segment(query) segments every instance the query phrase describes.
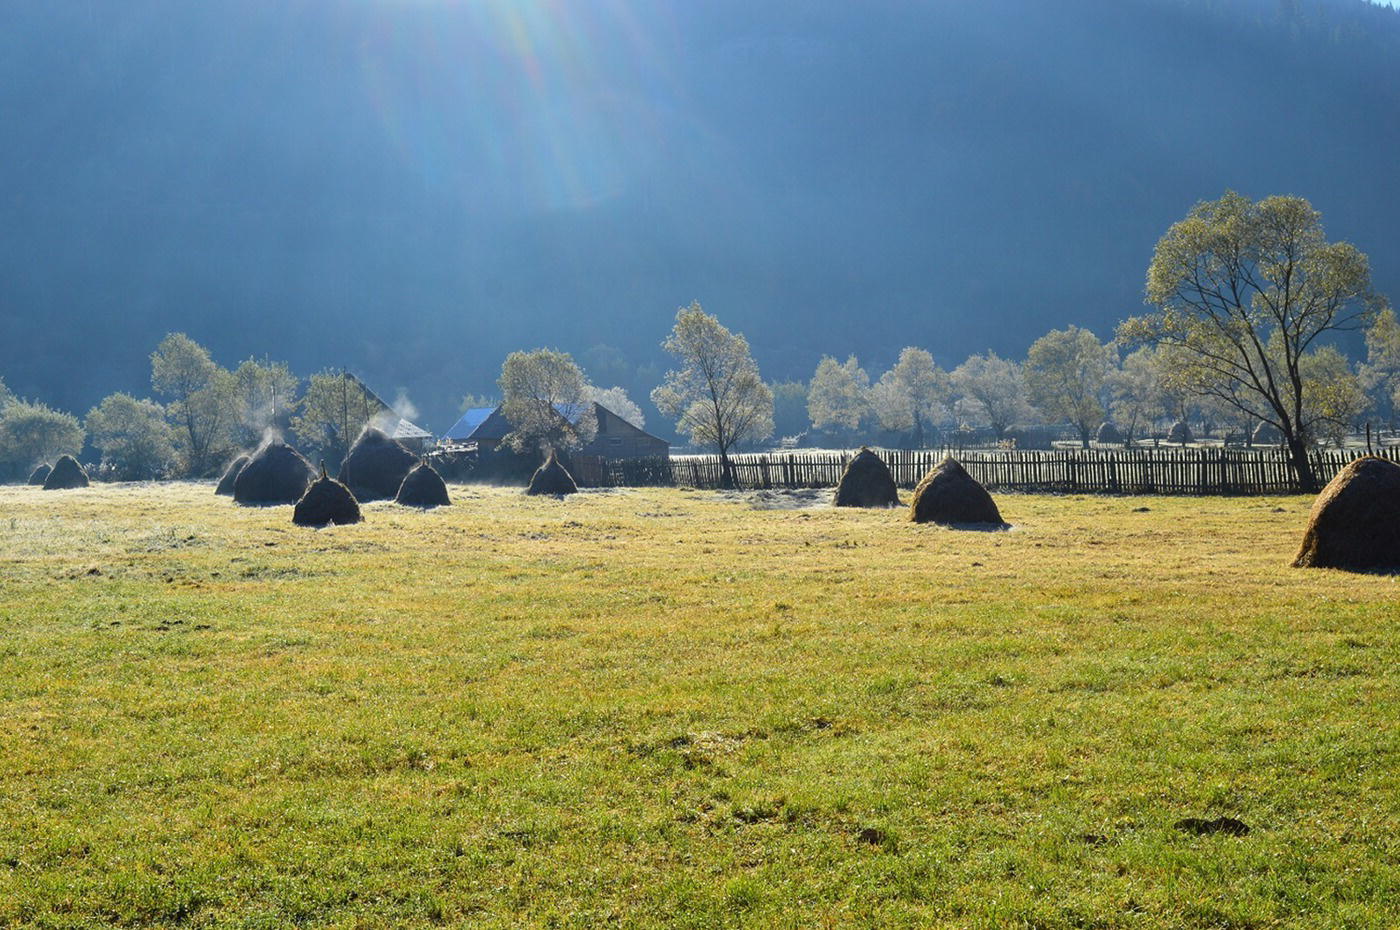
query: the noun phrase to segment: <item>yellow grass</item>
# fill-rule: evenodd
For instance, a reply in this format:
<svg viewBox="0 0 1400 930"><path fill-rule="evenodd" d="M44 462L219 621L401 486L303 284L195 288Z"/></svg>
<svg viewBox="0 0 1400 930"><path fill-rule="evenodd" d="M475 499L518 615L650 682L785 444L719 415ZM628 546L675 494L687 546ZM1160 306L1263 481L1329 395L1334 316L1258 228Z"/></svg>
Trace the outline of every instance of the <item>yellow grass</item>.
<svg viewBox="0 0 1400 930"><path fill-rule="evenodd" d="M290 525L290 508L240 509L202 484L0 491L0 926L572 926L1393 927L1400 893L1400 587L1393 578L1289 569L1309 500L998 496L1010 533L963 532L905 523L903 511L758 510L747 500L681 490L591 492L558 501L502 489L453 487L454 507L426 513L371 503L363 525L310 532ZM1180 818L1221 814L1247 821L1249 836L1191 836L1172 827Z"/></svg>

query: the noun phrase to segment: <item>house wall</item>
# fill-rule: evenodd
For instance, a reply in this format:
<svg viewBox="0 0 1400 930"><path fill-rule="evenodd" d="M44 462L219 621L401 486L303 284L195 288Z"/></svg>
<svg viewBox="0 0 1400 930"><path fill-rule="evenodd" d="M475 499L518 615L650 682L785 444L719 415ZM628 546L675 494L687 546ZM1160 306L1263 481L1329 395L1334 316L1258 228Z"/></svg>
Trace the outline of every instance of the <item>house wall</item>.
<svg viewBox="0 0 1400 930"><path fill-rule="evenodd" d="M641 430L602 407L595 407L598 423L598 432L594 439L578 451L584 454L616 459L623 458L668 457L670 443Z"/></svg>

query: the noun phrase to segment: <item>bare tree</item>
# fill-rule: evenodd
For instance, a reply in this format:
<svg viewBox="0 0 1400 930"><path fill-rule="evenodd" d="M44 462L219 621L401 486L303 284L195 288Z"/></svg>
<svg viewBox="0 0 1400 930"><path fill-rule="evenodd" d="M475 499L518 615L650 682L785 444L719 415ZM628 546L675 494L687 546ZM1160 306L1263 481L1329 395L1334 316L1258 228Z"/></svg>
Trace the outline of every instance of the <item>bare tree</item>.
<svg viewBox="0 0 1400 930"><path fill-rule="evenodd" d="M767 438L773 430L773 393L761 378L745 337L731 332L696 302L678 311L672 332L662 344L664 349L676 357L680 367L667 373L663 383L652 392L652 400L663 413L677 419L677 429L690 436L695 444L715 447L720 455L723 484L734 486L734 470L728 454L736 443Z"/></svg>
<svg viewBox="0 0 1400 930"><path fill-rule="evenodd" d="M930 353L923 349L910 346L903 349L895 365L881 377L871 392L871 404L883 428L903 433L912 430L915 447L922 448L925 443L925 427L943 413L951 398L952 385L949 375L935 364Z"/></svg>
<svg viewBox="0 0 1400 930"><path fill-rule="evenodd" d="M1230 191L1219 200L1200 203L1159 240L1148 272L1146 298L1158 311L1126 321L1120 328L1121 341L1177 347L1183 364L1176 373L1200 394L1214 397L1276 427L1284 437L1298 483L1304 490L1316 491L1318 486L1308 454L1322 406L1309 403L1307 381L1308 356L1328 333L1368 326L1384 307L1384 300L1372 290L1367 257L1350 243L1326 241L1319 214L1303 197L1275 196L1256 202Z"/></svg>

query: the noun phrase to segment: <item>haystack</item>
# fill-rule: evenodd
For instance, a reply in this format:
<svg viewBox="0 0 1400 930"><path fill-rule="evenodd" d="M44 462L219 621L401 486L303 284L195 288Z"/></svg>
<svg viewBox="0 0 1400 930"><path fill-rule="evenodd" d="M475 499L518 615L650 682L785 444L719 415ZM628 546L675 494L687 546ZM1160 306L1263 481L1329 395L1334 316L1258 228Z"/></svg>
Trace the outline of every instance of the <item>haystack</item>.
<svg viewBox="0 0 1400 930"><path fill-rule="evenodd" d="M46 462L36 467L29 477L27 482L31 486L42 486L45 482L52 469Z"/></svg>
<svg viewBox="0 0 1400 930"><path fill-rule="evenodd" d="M835 507L863 507L870 508L891 507L899 505L897 489L889 468L881 458L868 448L862 447L843 472L835 493Z"/></svg>
<svg viewBox="0 0 1400 930"><path fill-rule="evenodd" d="M558 460L552 451L547 460L533 475L526 493L532 495L565 495L577 492L577 486L573 478Z"/></svg>
<svg viewBox="0 0 1400 930"><path fill-rule="evenodd" d="M355 442L345 460L338 477L361 502L394 498L404 479L417 461L417 457L380 430L370 427L365 430Z"/></svg>
<svg viewBox="0 0 1400 930"><path fill-rule="evenodd" d="M1183 444L1188 444L1194 442L1194 437L1188 425L1185 421L1176 421L1171 426L1166 440L1171 443Z"/></svg>
<svg viewBox="0 0 1400 930"><path fill-rule="evenodd" d="M361 522L362 516L358 503L349 489L343 484L329 477L322 462L320 477L311 484L294 508L293 523L300 526L321 527L332 525L346 525Z"/></svg>
<svg viewBox="0 0 1400 930"><path fill-rule="evenodd" d="M259 505L295 504L301 499L316 476L312 466L294 449L279 440L273 440L261 447L238 474L234 482L234 499L238 504Z"/></svg>
<svg viewBox="0 0 1400 930"><path fill-rule="evenodd" d="M1265 446L1282 444L1283 438L1281 431L1271 423L1262 420L1255 428L1252 437L1252 444Z"/></svg>
<svg viewBox="0 0 1400 930"><path fill-rule="evenodd" d="M445 482L439 474L431 465L424 461L412 469L404 479L394 500L400 505L427 508L450 505L450 499Z"/></svg>
<svg viewBox="0 0 1400 930"><path fill-rule="evenodd" d="M239 474L250 461L250 457L246 455L240 455L229 464L216 486L216 495L233 496L235 482Z"/></svg>
<svg viewBox="0 0 1400 930"><path fill-rule="evenodd" d="M913 522L952 525L980 524L998 526L1005 526L996 504L984 487L967 473L960 463L950 457L945 459L925 476L915 490L911 506L910 517Z"/></svg>
<svg viewBox="0 0 1400 930"><path fill-rule="evenodd" d="M1366 456L1351 462L1323 489L1313 505L1301 548L1293 564L1297 567L1323 567L1362 571L1400 571L1400 465L1378 457Z"/></svg>
<svg viewBox="0 0 1400 930"><path fill-rule="evenodd" d="M1104 421L1098 429L1096 436L1096 442L1103 444L1120 444L1124 441L1121 432L1110 422Z"/></svg>
<svg viewBox="0 0 1400 930"><path fill-rule="evenodd" d="M84 488L89 486L89 479L83 467L70 454L60 457L44 480L42 488L46 490Z"/></svg>

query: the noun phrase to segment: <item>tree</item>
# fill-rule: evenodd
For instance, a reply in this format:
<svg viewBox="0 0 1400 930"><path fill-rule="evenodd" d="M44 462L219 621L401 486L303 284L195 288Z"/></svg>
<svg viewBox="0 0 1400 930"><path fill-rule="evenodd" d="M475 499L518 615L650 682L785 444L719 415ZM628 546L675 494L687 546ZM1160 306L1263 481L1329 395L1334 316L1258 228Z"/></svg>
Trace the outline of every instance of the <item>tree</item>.
<svg viewBox="0 0 1400 930"><path fill-rule="evenodd" d="M1106 415L1104 399L1115 361L1113 349L1100 342L1090 331L1074 326L1061 330L1054 330L1034 342L1029 350L1025 370L1025 380L1032 401L1049 420L1072 423L1079 434L1083 447L1087 449L1092 435Z"/></svg>
<svg viewBox="0 0 1400 930"><path fill-rule="evenodd" d="M174 442L174 432L161 406L150 400L139 400L125 393L114 393L86 414L85 426L93 444L102 454L102 461L122 480L150 480L167 476L177 467L178 457Z"/></svg>
<svg viewBox="0 0 1400 930"><path fill-rule="evenodd" d="M64 454L79 455L85 441L85 434L77 419L70 414L55 410L41 403L14 400L0 407L0 480L12 481L24 478L38 464L51 461Z"/></svg>
<svg viewBox="0 0 1400 930"><path fill-rule="evenodd" d="M722 483L731 488L734 484L734 470L728 452L740 441L765 439L773 433L773 393L761 378L744 336L730 332L696 302L678 311L673 329L662 345L680 363L651 394L653 402L666 415L677 419L677 430L690 436L694 444L715 447L720 455Z"/></svg>
<svg viewBox="0 0 1400 930"><path fill-rule="evenodd" d="M1303 394L1306 399L1304 419L1317 438L1331 441L1340 449L1346 438L1366 411L1368 399L1360 379L1352 370L1350 362L1336 347L1328 345L1320 347L1304 355L1300 368L1303 378Z"/></svg>
<svg viewBox="0 0 1400 930"><path fill-rule="evenodd" d="M347 455L351 444L384 411L357 379L345 371L326 370L311 376L300 406L300 412L291 418L291 426L301 443L319 452L321 456L337 468Z"/></svg>
<svg viewBox="0 0 1400 930"><path fill-rule="evenodd" d="M830 356L824 356L818 364L808 389L807 408L812 425L823 430L835 428L848 434L856 430L871 411L869 376L859 365L857 358L852 354L845 363L840 363Z"/></svg>
<svg viewBox="0 0 1400 930"><path fill-rule="evenodd" d="M1376 414L1393 428L1400 399L1400 325L1394 312L1387 308L1378 315L1373 324L1366 332L1367 359L1358 372L1361 385L1369 396Z"/></svg>
<svg viewBox="0 0 1400 930"><path fill-rule="evenodd" d="M551 451L564 451L586 444L594 437L597 427L596 418L588 400L587 383L581 370L569 354L548 349L538 349L531 352L513 352L505 360L498 383L503 396L502 413L513 428L505 440L517 453L532 450L544 456Z"/></svg>
<svg viewBox="0 0 1400 930"><path fill-rule="evenodd" d="M1198 204L1158 241L1148 272L1146 296L1157 312L1126 321L1120 328L1120 340L1180 348L1181 376L1200 394L1215 398L1276 427L1284 437L1297 481L1304 490L1316 492L1318 485L1308 455L1318 405L1310 405L1305 380L1306 356L1330 333L1369 326L1384 308L1384 300L1372 290L1367 257L1348 242L1327 242L1318 212L1303 198L1279 195L1256 202L1229 191L1219 200Z"/></svg>
<svg viewBox="0 0 1400 930"><path fill-rule="evenodd" d="M630 399L625 389L619 386L603 389L589 384L586 391L587 399L604 407L639 429L645 429L645 417L640 407Z"/></svg>
<svg viewBox="0 0 1400 930"><path fill-rule="evenodd" d="M1112 416L1126 443L1131 444L1154 421L1163 416L1165 401L1160 354L1152 347L1141 347L1124 357L1119 367L1110 375L1109 386L1111 397L1110 407Z"/></svg>
<svg viewBox="0 0 1400 930"><path fill-rule="evenodd" d="M930 353L920 348L906 347L901 352L896 364L880 378L871 393L872 406L882 428L903 433L912 429L915 448L922 448L925 443L925 425L934 422L943 412L951 397L951 377L935 364Z"/></svg>
<svg viewBox="0 0 1400 930"><path fill-rule="evenodd" d="M164 338L152 355L152 385L155 391L168 399L166 413L176 428L186 474L197 477L205 476L221 463L233 445L234 410L232 376L213 361L207 350L183 333L171 333Z"/></svg>
<svg viewBox="0 0 1400 930"><path fill-rule="evenodd" d="M951 376L954 392L961 397L963 406L969 415L990 426L998 440L1004 439L1007 429L1016 423L1035 418L1039 414L1028 403L1022 367L1013 360L1003 359L989 351L984 355L973 355L952 371Z"/></svg>
<svg viewBox="0 0 1400 930"><path fill-rule="evenodd" d="M296 395L301 382L285 362L258 361L250 358L241 363L233 372L233 395L241 442L245 446L257 446L268 429L280 430L290 425L290 418L297 405Z"/></svg>
<svg viewBox="0 0 1400 930"><path fill-rule="evenodd" d="M773 434L780 437L795 438L806 432L811 425L807 410L807 384L801 381L793 381L772 382L768 385L773 398L774 407L773 418Z"/></svg>
<svg viewBox="0 0 1400 930"><path fill-rule="evenodd" d="M15 396L7 386L2 378L0 378L0 410L16 400Z"/></svg>

